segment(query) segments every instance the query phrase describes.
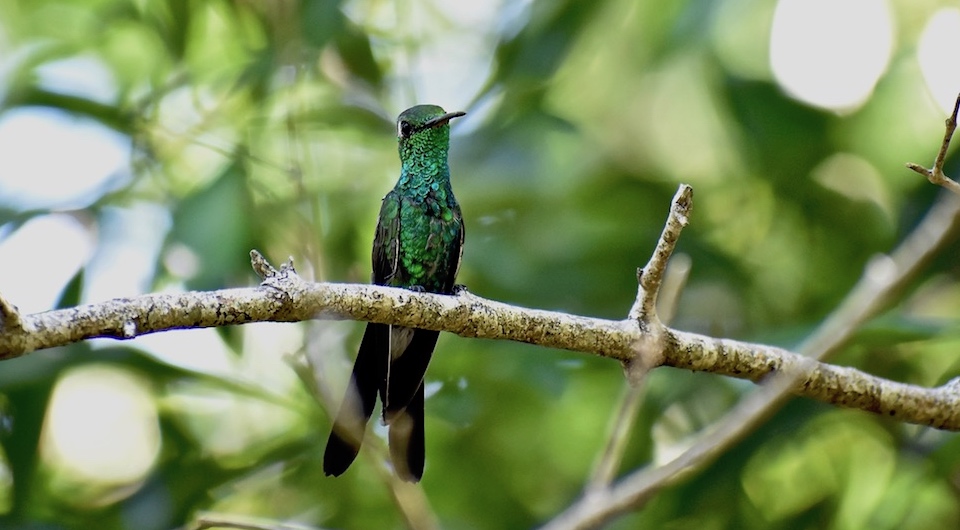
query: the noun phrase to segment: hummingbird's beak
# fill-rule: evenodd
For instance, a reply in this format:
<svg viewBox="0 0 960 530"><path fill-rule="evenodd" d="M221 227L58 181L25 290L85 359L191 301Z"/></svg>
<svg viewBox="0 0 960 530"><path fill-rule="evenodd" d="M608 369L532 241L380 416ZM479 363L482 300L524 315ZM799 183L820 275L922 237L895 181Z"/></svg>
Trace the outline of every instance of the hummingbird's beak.
<svg viewBox="0 0 960 530"><path fill-rule="evenodd" d="M430 120L424 124L422 128L425 129L431 128L442 125L448 123L451 119L459 117L466 115L466 113L462 111L458 111L454 112L451 112Z"/></svg>

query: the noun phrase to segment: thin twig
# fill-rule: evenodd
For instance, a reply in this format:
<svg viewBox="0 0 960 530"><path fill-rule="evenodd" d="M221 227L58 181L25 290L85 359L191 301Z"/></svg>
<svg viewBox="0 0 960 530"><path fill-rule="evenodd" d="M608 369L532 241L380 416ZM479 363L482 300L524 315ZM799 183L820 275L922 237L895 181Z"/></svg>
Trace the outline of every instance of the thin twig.
<svg viewBox="0 0 960 530"><path fill-rule="evenodd" d="M606 490L614 479L622 461L632 431L635 423L645 390L645 376L640 382L627 381L617 407L607 441L598 463L585 488L586 492Z"/></svg>
<svg viewBox="0 0 960 530"><path fill-rule="evenodd" d="M692 205L693 191L691 187L681 183L672 201L669 215L655 249L647 265L643 268L638 270L638 292L636 300L629 313L629 318L638 320L655 318L657 297L669 259L675 247L682 230L688 223Z"/></svg>
<svg viewBox="0 0 960 530"><path fill-rule="evenodd" d="M249 517L242 517L212 513L202 513L195 518L192 524L186 527L189 530L231 529L242 530L321 530L319 527L274 521L266 519Z"/></svg>
<svg viewBox="0 0 960 530"><path fill-rule="evenodd" d="M960 114L960 95L958 95L952 114L945 120L945 134L933 167L932 169L927 169L918 164L912 163L907 163L906 166L910 169L922 175L926 176L931 183L944 187L955 194L960 195L960 185L954 180L946 176L943 171L943 167L948 149L953 135L957 127L958 112Z"/></svg>
<svg viewBox="0 0 960 530"><path fill-rule="evenodd" d="M400 479L385 466L380 466L384 475L382 479L388 484L395 503L410 529L415 530L433 530L440 527L436 516L430 505L429 500L420 484L413 484ZM387 449L381 445L379 453L381 458L386 462Z"/></svg>

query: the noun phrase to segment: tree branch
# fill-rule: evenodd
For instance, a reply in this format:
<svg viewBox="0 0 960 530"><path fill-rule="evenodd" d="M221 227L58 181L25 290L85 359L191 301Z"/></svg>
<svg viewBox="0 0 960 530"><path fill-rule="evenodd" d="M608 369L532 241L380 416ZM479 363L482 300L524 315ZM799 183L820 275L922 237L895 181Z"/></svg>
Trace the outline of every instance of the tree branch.
<svg viewBox="0 0 960 530"><path fill-rule="evenodd" d="M634 319L614 321L518 307L488 300L464 291L458 295L436 295L380 286L305 282L288 263L276 271L253 250L254 267L265 276L259 287L173 294L152 294L30 315L19 315L20 326L5 327L0 337L0 359L10 359L38 349L56 347L95 337L130 339L140 335L167 330L230 325L264 321L291 322L312 319L350 319L445 331L468 337L509 340L609 357L628 364L638 359L638 353L654 344L658 350L658 365L718 373L757 382L777 372L798 378L789 388L795 394L835 404L880 413L902 421L951 430L960 430L960 399L953 384L930 389L886 380L854 369L823 364L779 348L683 332L664 327L644 330ZM0 302L0 307L12 307L6 302ZM4 321L16 321L8 315Z"/></svg>
<svg viewBox="0 0 960 530"><path fill-rule="evenodd" d="M946 176L943 171L943 167L947 151L953 135L957 127L958 112L960 114L960 95L958 95L952 114L945 120L945 134L939 151L932 169L927 169L915 163L907 163L906 167L922 175L926 176L931 183L942 186L955 194L960 195L960 185L954 180Z"/></svg>
<svg viewBox="0 0 960 530"><path fill-rule="evenodd" d="M517 307L485 299L466 292L454 296L412 292L406 289L369 285L306 282L287 264L278 270L264 269L266 276L259 287L163 294L152 294L21 316L21 327L5 329L0 334L0 360L11 359L36 350L64 345L92 338L131 339L141 335L169 330L212 327L259 322L294 322L313 319L349 319L447 331L466 337L503 339L596 354L626 361L633 356L632 342L639 336L628 321L613 321ZM257 251L251 251L255 262L263 260Z"/></svg>

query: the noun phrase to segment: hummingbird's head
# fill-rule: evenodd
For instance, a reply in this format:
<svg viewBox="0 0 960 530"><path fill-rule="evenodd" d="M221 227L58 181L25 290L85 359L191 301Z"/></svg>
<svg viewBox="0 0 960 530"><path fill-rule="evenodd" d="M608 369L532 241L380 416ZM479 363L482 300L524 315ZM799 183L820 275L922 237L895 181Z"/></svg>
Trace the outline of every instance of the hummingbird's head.
<svg viewBox="0 0 960 530"><path fill-rule="evenodd" d="M397 119L397 134L402 157L412 151L419 151L431 147L446 147L449 142L449 127L448 122L452 119L467 114L461 111L448 113L441 107L434 105L418 105L403 111Z"/></svg>

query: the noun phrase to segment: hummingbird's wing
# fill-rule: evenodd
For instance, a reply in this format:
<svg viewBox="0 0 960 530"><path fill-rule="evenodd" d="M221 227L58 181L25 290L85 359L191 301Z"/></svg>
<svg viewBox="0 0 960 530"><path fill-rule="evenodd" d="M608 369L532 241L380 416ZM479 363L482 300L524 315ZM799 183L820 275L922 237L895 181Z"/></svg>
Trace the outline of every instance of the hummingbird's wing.
<svg viewBox="0 0 960 530"><path fill-rule="evenodd" d="M338 476L348 468L357 456L367 423L374 409L378 392L384 401L386 396L386 383L390 358L390 325L368 323L353 368L349 385L326 446L323 465L325 474ZM399 200L395 192L391 191L384 198L375 235L372 255L373 263L373 281L377 284L383 284L396 274L398 257L399 211Z"/></svg>
<svg viewBox="0 0 960 530"><path fill-rule="evenodd" d="M379 215L378 224L375 233L372 252L372 280L374 284L383 285L388 285L393 278L397 276L399 268L400 226L400 208L401 200L396 191L392 189L383 199Z"/></svg>
<svg viewBox="0 0 960 530"><path fill-rule="evenodd" d="M400 217L401 199L396 190L392 190L385 195L382 203L372 249L372 283L379 285L389 285L391 281L398 276L400 269ZM391 368L392 326L372 323L367 327L375 326L377 335L382 338L383 342L371 343L371 346L377 347L376 358L378 373L381 377L377 388L382 403L387 403L387 391ZM360 351L364 350L363 342Z"/></svg>
<svg viewBox="0 0 960 530"><path fill-rule="evenodd" d="M458 204L454 206L453 210L458 236L455 250L448 253L447 258L448 260L444 267L445 270L452 271L449 276L448 281L444 283L445 292L450 294L453 290L462 260L465 236L465 231L461 211Z"/></svg>

